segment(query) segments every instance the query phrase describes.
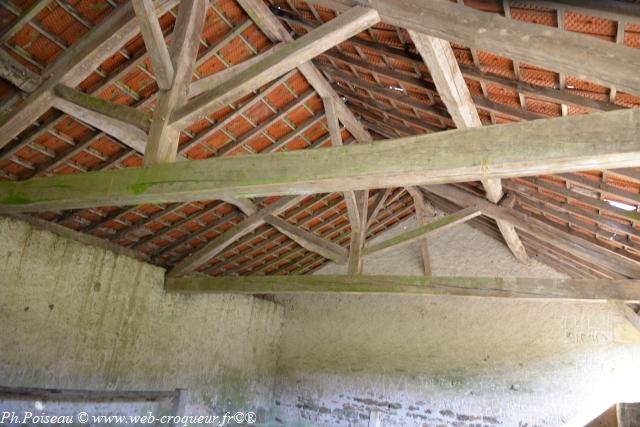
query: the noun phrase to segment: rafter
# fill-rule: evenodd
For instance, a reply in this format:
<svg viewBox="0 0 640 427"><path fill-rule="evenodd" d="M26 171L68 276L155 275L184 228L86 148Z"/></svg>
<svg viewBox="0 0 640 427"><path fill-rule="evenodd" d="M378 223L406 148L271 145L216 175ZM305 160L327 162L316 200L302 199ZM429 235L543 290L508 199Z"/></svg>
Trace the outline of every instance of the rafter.
<svg viewBox="0 0 640 427"><path fill-rule="evenodd" d="M268 55L272 55L275 50L281 49L286 45L279 43L269 49L242 62L208 76L195 81L190 85L189 92L189 97L192 98L210 90L214 89L227 81L231 79L231 77L251 67L255 64L265 59Z"/></svg>
<svg viewBox="0 0 640 427"><path fill-rule="evenodd" d="M146 132L137 126L122 121L111 116L79 104L68 100L64 98L55 96L53 100L53 106L57 109L73 117L114 137L129 147L139 152L144 152L146 144L147 136Z"/></svg>
<svg viewBox="0 0 640 427"><path fill-rule="evenodd" d="M629 302L640 302L640 282L632 280L592 280L508 278L434 277L344 275L342 276L320 275L311 275L297 276L287 276L197 277L167 278L164 288L169 291L182 292L261 294L332 293L357 294L453 295L458 296L493 297L556 300L585 300L599 302L610 300Z"/></svg>
<svg viewBox="0 0 640 427"><path fill-rule="evenodd" d="M171 124L177 127L185 127L200 119L208 113L226 104L271 81L285 73L305 63L322 52L373 25L379 21L379 16L374 10L360 7L355 7L315 30L315 31L291 42L281 49L274 49L261 61L234 76L226 83L202 94L176 110L171 116Z"/></svg>
<svg viewBox="0 0 640 427"><path fill-rule="evenodd" d="M339 122L339 118L345 126L358 142L364 143L372 140L370 135L313 65L309 62L301 64L298 68L316 91L322 97L332 146L342 146L343 142ZM362 265L360 253L366 237L366 223L364 227L360 227L366 220L366 216L362 210L364 206L358 206L358 198L366 200L360 202L367 204L368 197L361 193L357 194L352 191L343 192L351 227L351 238L348 271L354 271L361 270ZM284 41L292 44L293 38L263 2L259 0L239 0L240 4L272 42ZM363 228L362 233L357 231Z"/></svg>
<svg viewBox="0 0 640 427"><path fill-rule="evenodd" d="M408 187L407 189L413 200L417 226L420 227L424 226L428 224L427 216L429 215L426 201L421 191L416 187ZM431 267L427 237L423 237L418 240L421 256L424 274L427 276L431 275Z"/></svg>
<svg viewBox="0 0 640 427"><path fill-rule="evenodd" d="M463 77L485 83L495 84L500 87L538 98L545 101L574 106L592 111L612 111L622 108L612 102L602 101L573 93L571 91L539 86L521 81L507 78L498 75L480 71L471 65L459 64ZM336 59L344 63L361 68L367 72L372 72L406 84L430 91L436 91L435 87L431 82L416 78L409 74L373 64L347 55L334 49L323 53L327 58ZM416 65L423 63L420 55L406 50L397 48L381 43L354 37L347 41L355 46L365 48L384 57L395 58ZM278 16L288 22L303 26L309 30L316 27L296 16L290 15L279 9ZM505 109L495 110L496 105L489 104L485 98L480 98L487 108L492 107L496 113L507 114L509 110Z"/></svg>
<svg viewBox="0 0 640 427"><path fill-rule="evenodd" d="M640 76L636 71L640 66L640 58L633 48L572 32L514 20L492 13L483 12L463 5L441 0L371 0L368 5L377 10L385 23L416 31L474 48L499 53L507 57L570 75L574 75L605 86L613 85L632 94L640 94ZM334 7L338 10L343 10L358 2L351 0L333 0L328 4L315 0L309 0L313 3L324 3L324 7Z"/></svg>
<svg viewBox="0 0 640 427"><path fill-rule="evenodd" d="M304 229L288 222L274 215L269 215L264 218L265 222L271 225L297 243L309 251L317 253L326 258L330 259L339 264L344 264L347 260L347 254L345 249L333 242L327 241ZM225 197L224 201L236 206L248 216L256 214L260 209L248 199L244 199L232 197Z"/></svg>
<svg viewBox="0 0 640 427"><path fill-rule="evenodd" d="M495 220L502 220L508 222L516 228L562 250L600 266L609 271L631 278L640 278L640 262L621 255L597 244L583 237L568 232L560 234L556 228L540 220L520 214L510 209L498 206L457 188L450 186L437 185L424 187L427 191L452 202L461 207L475 206L485 215Z"/></svg>
<svg viewBox="0 0 640 427"><path fill-rule="evenodd" d="M38 15L50 2L50 0L37 0L32 3L30 7L21 13L11 24L6 26L5 29L0 32L0 42L5 42L9 40L26 24Z"/></svg>
<svg viewBox="0 0 640 427"><path fill-rule="evenodd" d="M172 276L180 276L189 273L223 250L236 240L253 231L261 225L264 224L267 217L273 215L278 215L302 200L305 196L299 196L295 197L284 197L261 210L251 215L202 247L179 262L168 274Z"/></svg>
<svg viewBox="0 0 640 427"><path fill-rule="evenodd" d="M352 208L351 206L352 211L349 215L354 218L354 222L351 222L351 233L349 251L349 256L347 270L348 274L353 275L362 274L363 268L363 253L367 232L366 228L369 193L366 189L352 192L353 196ZM347 203L348 209L351 203Z"/></svg>
<svg viewBox="0 0 640 427"><path fill-rule="evenodd" d="M53 106L54 99L53 88L59 84L64 84L71 87L77 86L105 60L116 52L137 34L139 30L133 9L129 2L121 6L92 31L63 53L48 69L48 78L26 99L7 116L0 120L0 149L2 148L27 127ZM161 0L156 3L156 14L164 13L177 4L179 0Z"/></svg>
<svg viewBox="0 0 640 427"><path fill-rule="evenodd" d="M361 217L364 213L362 203L365 203L360 198L364 197L361 193L357 193L353 191L347 191L342 193L347 207L347 212L351 228L351 236L348 267L350 274L359 274L362 269L362 263L360 253L365 240L366 224L362 224L366 221L366 217ZM323 101L332 146L339 147L343 145L343 143L335 102L333 98L324 98ZM359 199L361 204L359 205Z"/></svg>
<svg viewBox="0 0 640 427"><path fill-rule="evenodd" d="M120 121L124 124L132 125L144 130L148 130L151 122L151 114L125 105L115 104L64 85L58 85L53 89L56 96L70 102L76 104L86 110L90 110L98 114Z"/></svg>

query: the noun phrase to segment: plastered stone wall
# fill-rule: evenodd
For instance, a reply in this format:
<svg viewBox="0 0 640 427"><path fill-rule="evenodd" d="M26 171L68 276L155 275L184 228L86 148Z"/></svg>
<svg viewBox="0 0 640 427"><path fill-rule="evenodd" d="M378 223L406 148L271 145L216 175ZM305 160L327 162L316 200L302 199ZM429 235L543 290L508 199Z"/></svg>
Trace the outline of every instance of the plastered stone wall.
<svg viewBox="0 0 640 427"><path fill-rule="evenodd" d="M0 385L12 386L132 390L189 389L187 412L221 413L229 409L261 410L268 426L580 426L617 401L639 401L637 382L640 378L640 335L610 304L440 297L306 295L280 298L277 303L243 296L165 294L162 290L163 271L156 267L59 237L17 221L2 218L0 224ZM560 273L535 262L530 268L516 263L503 245L464 225L429 239L434 275L560 277ZM366 274L421 274L418 249L410 246L366 260ZM320 273L340 273L339 267L328 266ZM382 238L412 226L409 221Z"/></svg>
<svg viewBox="0 0 640 427"><path fill-rule="evenodd" d="M283 309L279 304L246 296L189 295L165 294L163 288L164 270L108 251L84 245L35 228L23 222L0 217L0 386L127 390L167 390L187 388L190 412L222 412L228 409L266 410L272 401L273 377L282 323Z"/></svg>
<svg viewBox="0 0 640 427"><path fill-rule="evenodd" d="M276 388L277 425L300 426L580 426L618 400L640 401L637 384L640 377L640 335L612 306L602 303L507 300L499 298L307 295L284 298L286 309ZM464 224L429 238L433 275L484 276L563 277L560 273L537 262L528 267L517 263L504 245ZM418 246L411 245L365 260L365 274L422 274ZM343 267L329 265L318 274L343 274ZM386 238L414 225L410 221L387 233Z"/></svg>

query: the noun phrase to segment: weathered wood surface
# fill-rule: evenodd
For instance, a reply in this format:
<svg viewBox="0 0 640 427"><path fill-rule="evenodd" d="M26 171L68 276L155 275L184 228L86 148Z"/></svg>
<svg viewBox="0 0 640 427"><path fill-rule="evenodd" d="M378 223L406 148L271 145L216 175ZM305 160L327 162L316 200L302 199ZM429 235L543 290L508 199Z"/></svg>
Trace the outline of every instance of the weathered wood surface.
<svg viewBox="0 0 640 427"><path fill-rule="evenodd" d="M351 236L350 241L348 263L347 268L348 274L362 274L363 268L364 245L366 240L367 229L366 229L368 205L368 190L360 190L353 192L349 192L345 194L353 194L353 204L352 208L354 212L349 215L352 220L351 225ZM350 205L348 201L347 205L348 209Z"/></svg>
<svg viewBox="0 0 640 427"><path fill-rule="evenodd" d="M366 223L367 216L366 214L368 195L361 192L347 191L342 193L347 207L347 213L349 218L351 230L351 234L348 258L348 265L347 269L350 274L361 274L363 265L362 256L362 250L366 237L367 224ZM331 143L333 147L341 147L343 143L336 105L334 97L323 98L323 102Z"/></svg>
<svg viewBox="0 0 640 427"><path fill-rule="evenodd" d="M174 76L174 71L167 45L165 41L163 33L154 10L153 0L131 0L137 17L145 45L153 66L153 70L159 89L164 90L170 89L172 85Z"/></svg>
<svg viewBox="0 0 640 427"><path fill-rule="evenodd" d="M252 214L217 237L183 259L170 270L169 275L174 276L178 276L183 275L192 271L219 253L231 244L243 236L253 231L266 222L266 218L270 216L279 214L300 201L304 197L284 197L263 209Z"/></svg>
<svg viewBox="0 0 640 427"><path fill-rule="evenodd" d="M360 143L372 141L372 137L365 128L335 92L327 81L311 62L306 62L297 68L321 98L333 98L340 120L345 126L354 138ZM238 2L245 11L272 42L290 42L294 39L284 26L274 15L266 4L261 0L238 0Z"/></svg>
<svg viewBox="0 0 640 427"><path fill-rule="evenodd" d="M476 207L469 207L427 224L421 225L388 239L378 243L366 246L363 251L364 256L388 251L411 243L423 237L428 234L445 230L481 215L481 213Z"/></svg>
<svg viewBox="0 0 640 427"><path fill-rule="evenodd" d="M464 77L482 82L491 83L507 89L512 90L536 97L546 101L575 106L595 111L610 111L619 109L622 107L609 101L600 101L576 94L568 90L563 90L535 85L490 73L480 71L473 66L458 64ZM396 71L387 67L381 67L341 53L335 50L328 50L324 55L363 69L404 83L431 91L435 90L435 86L428 81L414 77L409 74ZM353 44L383 56L419 64L423 62L421 56L412 52L386 45L382 43L367 40L360 38L353 38L348 41ZM302 20L298 16L279 10L279 16L286 21L310 30L318 26ZM487 98L481 98L484 105L488 108ZM499 112L504 113L505 109Z"/></svg>
<svg viewBox="0 0 640 427"><path fill-rule="evenodd" d="M31 93L40 85L41 81L40 76L33 72L27 67L15 59L8 53L4 50L0 50L0 76L11 83L18 88L26 92Z"/></svg>
<svg viewBox="0 0 640 427"><path fill-rule="evenodd" d="M109 102L78 90L64 85L57 85L54 89L54 93L59 97L91 111L123 122L127 124L133 125L143 130L148 130L151 122L151 114L146 112L140 111L135 108Z"/></svg>
<svg viewBox="0 0 640 427"><path fill-rule="evenodd" d="M308 293L436 295L491 297L553 300L589 300L603 302L607 300L616 300L630 302L640 301L640 281L632 280L582 280L560 279L518 278L448 277L404 276L378 276L356 275L333 276L329 275L292 275L290 276L270 276L210 277L206 276L175 278L167 278L165 284L166 291L253 294L275 294Z"/></svg>
<svg viewBox="0 0 640 427"><path fill-rule="evenodd" d="M246 70L255 64L265 59L267 55L271 55L276 50L282 48L286 44L279 43L267 50L236 65L234 65L208 76L202 78L191 83L189 90L189 97L192 98L210 90L212 90L226 83L237 74Z"/></svg>
<svg viewBox="0 0 640 427"><path fill-rule="evenodd" d="M155 109L144 157L144 164L149 165L174 162L178 154L178 148L180 133L180 129L170 123L170 118L174 111L186 102L200 43L200 39L206 15L208 0L191 0L182 4L176 21L170 55L174 75L169 89L160 91Z"/></svg>
<svg viewBox="0 0 640 427"><path fill-rule="evenodd" d="M469 181L585 170L633 167L640 166L640 108L479 128L441 132L367 144L355 144L318 150L303 150L281 153L237 156L146 167L39 178L21 182L0 182L0 212L22 212L104 206L214 199L225 196L248 197L290 194L303 194Z"/></svg>
<svg viewBox="0 0 640 427"><path fill-rule="evenodd" d="M303 247L308 250L316 253L339 264L346 264L348 256L346 249L330 241L324 239L312 233L294 225L274 215L270 215L265 218L265 222L271 225Z"/></svg>
<svg viewBox="0 0 640 427"><path fill-rule="evenodd" d="M114 137L129 147L139 152L144 152L147 139L147 135L145 131L135 125L129 124L97 111L59 97L55 97L53 101L53 106L57 109L73 117Z"/></svg>
<svg viewBox="0 0 640 427"><path fill-rule="evenodd" d="M448 41L427 35L413 30L409 30L410 36L429 70L434 83L456 126L460 129L481 127L482 123L479 116L473 99L459 67L453 51ZM530 261L528 255L513 226L506 222L498 220L498 226L506 243L517 260L527 265ZM487 198L495 204L504 196L500 179L483 179L482 183L487 194Z"/></svg>
<svg viewBox="0 0 640 427"><path fill-rule="evenodd" d="M422 192L418 187L408 187L407 190L412 197L413 200L416 218L416 225L420 227L424 226L428 224L428 217L434 215L428 215L431 213L427 206L428 202L426 201ZM431 266L429 253L428 240L425 235L419 239L418 243L421 256L424 274L427 276L431 275Z"/></svg>
<svg viewBox="0 0 640 427"><path fill-rule="evenodd" d="M43 71L42 75L43 83L26 99L7 116L0 119L0 150L14 138L53 106L54 99L53 88L61 83L74 88L80 83L102 63L138 34L139 28L131 3L126 3L121 6L88 34L75 43L59 56L53 64ZM178 4L179 0L161 0L155 3L157 14L162 14Z"/></svg>
<svg viewBox="0 0 640 427"><path fill-rule="evenodd" d="M444 0L370 0L367 5L378 10L383 21L390 24L497 54L607 86L613 85L624 91L634 94L640 94L640 57L633 48L581 34L550 27L510 19L497 14L484 12ZM311 0L311 2L342 10L359 2L351 0Z"/></svg>
<svg viewBox="0 0 640 427"><path fill-rule="evenodd" d="M267 54L264 59L236 75L222 87L218 87L203 93L175 111L171 117L172 124L178 127L185 127L197 121L210 112L216 109L228 104L299 66L326 50L368 28L379 21L379 15L375 10L361 7L354 7L313 31Z"/></svg>
<svg viewBox="0 0 640 427"><path fill-rule="evenodd" d="M525 232L546 243L576 256L576 257L587 261L623 277L634 278L640 278L640 262L629 257L599 245L589 240L570 233L560 233L558 229L541 221L510 209L495 205L479 197L452 186L435 185L424 188L429 192L452 202L461 207L473 206L479 209L485 215L495 220L506 221L517 229Z"/></svg>

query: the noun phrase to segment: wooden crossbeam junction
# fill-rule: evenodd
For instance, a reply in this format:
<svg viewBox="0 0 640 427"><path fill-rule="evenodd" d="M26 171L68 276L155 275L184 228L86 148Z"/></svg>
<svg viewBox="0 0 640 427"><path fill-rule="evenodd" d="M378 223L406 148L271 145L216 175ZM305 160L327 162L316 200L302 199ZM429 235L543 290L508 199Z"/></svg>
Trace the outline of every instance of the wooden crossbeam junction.
<svg viewBox="0 0 640 427"><path fill-rule="evenodd" d="M45 70L43 77L43 83L7 116L0 119L0 148L4 147L15 137L53 106L55 96L52 90L60 83L74 88L79 84L103 62L117 51L140 31L131 2L121 6L85 37L61 54L52 65ZM178 0L161 0L155 3L155 14L163 14L178 4Z"/></svg>
<svg viewBox="0 0 640 427"><path fill-rule="evenodd" d="M515 20L443 0L370 0L366 5L377 10L383 22L489 52L498 52L507 57L608 86L612 85L632 94L640 94L640 74L635 71L640 68L640 57L633 48L555 28ZM310 0L310 2L341 11L360 3L353 0Z"/></svg>
<svg viewBox="0 0 640 427"><path fill-rule="evenodd" d="M451 186L436 185L424 187L424 189L463 208L470 206L478 209L485 215L493 219L507 222L519 230L526 232L551 245L619 275L629 278L640 278L640 261L634 260L610 249L601 246L580 236L569 233L560 234L556 228L542 221L527 216L507 208L498 206L472 194Z"/></svg>
<svg viewBox="0 0 640 427"><path fill-rule="evenodd" d="M406 245L421 239L426 235L446 230L454 226L467 221L480 215L481 211L474 207L469 207L447 216L443 218L426 224L422 224L415 228L402 233L396 236L375 244L370 244L363 249L363 256L380 253Z"/></svg>
<svg viewBox="0 0 640 427"><path fill-rule="evenodd" d="M259 61L253 66L233 76L225 84L203 93L175 110L171 116L171 125L183 128L204 117L207 113L219 108L303 64L324 51L380 21L376 11L368 8L354 7L331 21L302 37L287 43L283 48L273 50L263 60Z"/></svg>
<svg viewBox="0 0 640 427"><path fill-rule="evenodd" d="M640 109L630 109L582 116L573 116L496 126L449 131L411 137L331 148L202 160L172 164L39 178L21 182L0 182L0 212L22 212L102 206L216 199L224 196L247 197L293 194L303 194L470 181L597 169L640 166L640 142L637 137L637 130L640 125Z"/></svg>
<svg viewBox="0 0 640 427"><path fill-rule="evenodd" d="M434 295L511 298L539 300L577 300L599 302L605 302L611 300L633 303L640 301L640 282L635 280L584 280L562 279L520 278L443 277L425 276L383 276L349 275L340 276L326 275L291 275L287 276L245 276L235 277L227 276L211 277L203 276L166 278L165 290L172 292L199 293L274 294L298 294L315 293L348 294L417 295Z"/></svg>
<svg viewBox="0 0 640 427"><path fill-rule="evenodd" d="M512 90L550 102L574 106L592 111L610 111L620 109L620 106L608 101L603 101L576 94L569 90L562 90L536 85L490 73L481 71L469 65L459 64L460 69L464 77L484 83L490 83L505 89ZM332 49L322 53L327 57L362 69L367 72L372 72L408 85L424 89L428 91L438 92L432 82L414 77L410 74L379 66L350 56ZM420 55L406 50L397 48L378 42L363 39L355 36L347 41L355 46L360 46L380 55L398 59L413 64L423 63ZM278 16L284 20L311 30L317 26L304 21L300 17L288 14L282 10L278 10Z"/></svg>

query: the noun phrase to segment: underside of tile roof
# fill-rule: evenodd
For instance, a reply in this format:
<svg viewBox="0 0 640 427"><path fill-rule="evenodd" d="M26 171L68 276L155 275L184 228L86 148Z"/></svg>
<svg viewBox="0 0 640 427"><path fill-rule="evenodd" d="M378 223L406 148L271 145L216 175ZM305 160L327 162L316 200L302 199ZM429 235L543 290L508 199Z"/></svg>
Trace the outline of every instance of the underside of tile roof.
<svg viewBox="0 0 640 427"><path fill-rule="evenodd" d="M456 128L421 57L406 29L382 22L312 59L314 64L376 141L444 131ZM502 186L513 198L510 209L524 218L534 218L579 245L640 266L640 227L628 212L637 212L640 201L640 167L505 179ZM178 154L191 161L214 157L319 149L332 146L322 99L301 73L296 69L190 125L181 132ZM452 43L453 51L484 126L639 107L640 97L572 76L509 59L498 52L487 52ZM114 206L35 213L31 215L136 251L151 263L170 268L247 217L247 212L223 200L203 200L195 202ZM1 0L0 5L0 38L3 52L32 72L29 84L20 85L0 78L0 114L7 117L35 90L62 54L82 41L91 31L129 2L113 0ZM47 176L142 166L143 155L118 139L52 107L0 151L0 181L18 181ZM213 276L311 274L330 260L305 248L267 222L240 237L198 267L196 271ZM637 18L574 8L563 3L508 0L458 1L464 6L522 21L569 31L640 49L640 3L625 2L638 13ZM208 7L193 79L198 80L243 62L275 47L235 0L212 0ZM98 98L153 113L159 88L142 36L138 33L75 87ZM305 195L279 216L289 223L345 248L349 247L351 227L343 193ZM536 234L518 231L529 255L575 278L621 278L629 275L545 241ZM368 240L415 214L413 197L405 188L369 190L370 224L366 234ZM334 19L339 12L328 3L291 0L264 1L295 39ZM469 223L497 240L503 240L494 220L482 215ZM169 46L180 4L158 18ZM426 200L446 213L458 210L457 205L425 189ZM484 198L481 183L456 184L457 188ZM540 88L576 96L573 103L563 103ZM276 196L253 199L259 210L280 200ZM341 129L344 145L356 142L346 128Z"/></svg>

